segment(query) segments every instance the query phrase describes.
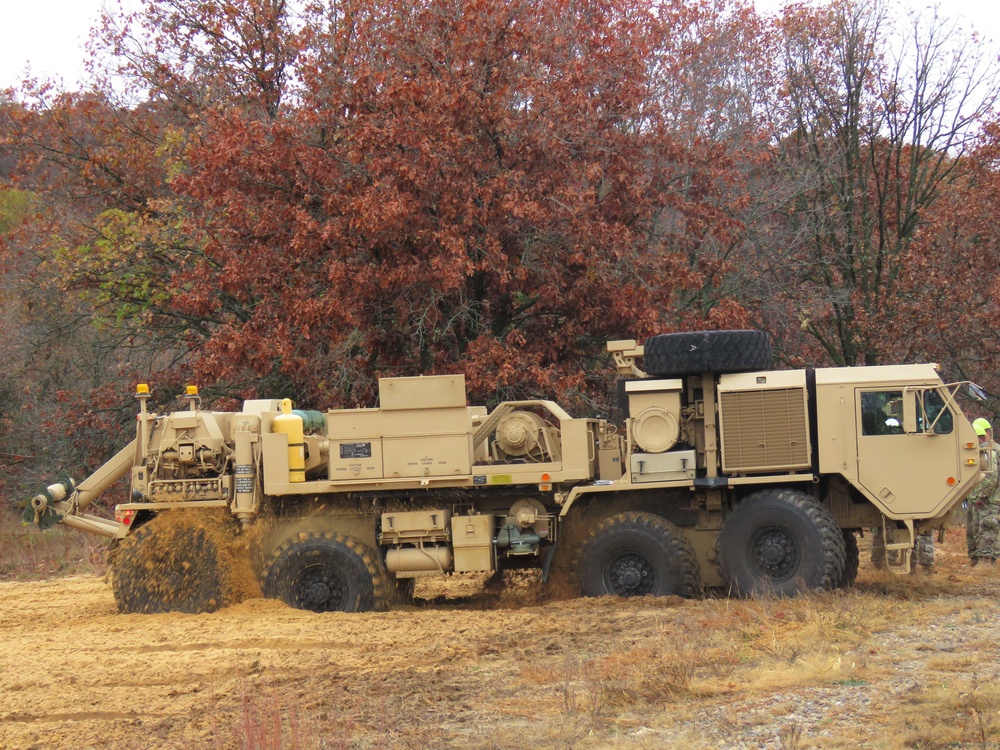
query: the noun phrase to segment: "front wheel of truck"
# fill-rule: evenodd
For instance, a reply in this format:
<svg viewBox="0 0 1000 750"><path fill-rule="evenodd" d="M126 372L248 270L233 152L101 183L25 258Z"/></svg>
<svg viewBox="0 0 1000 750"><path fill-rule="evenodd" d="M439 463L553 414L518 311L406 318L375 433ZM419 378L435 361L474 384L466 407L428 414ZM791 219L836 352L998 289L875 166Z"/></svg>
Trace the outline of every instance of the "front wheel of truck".
<svg viewBox="0 0 1000 750"><path fill-rule="evenodd" d="M744 499L724 522L718 538L718 558L723 579L734 593L744 596L762 595L793 596L810 589L830 590L838 587L844 579L847 552L843 533L830 511L801 491L787 489L774 489L756 492Z"/></svg>
<svg viewBox="0 0 1000 750"><path fill-rule="evenodd" d="M262 575L262 589L265 597L279 599L294 608L318 612L362 612L384 608L388 589L385 575L374 554L362 543L351 537L330 532L302 532L280 546L265 566Z"/></svg>
<svg viewBox="0 0 1000 750"><path fill-rule="evenodd" d="M593 528L582 546L580 558L576 566L580 579L582 593L586 596L613 595L623 597L651 595L655 596L676 595L690 598L700 595L700 572L696 556L690 544L678 528L663 518L648 513L628 512L609 517Z"/></svg>

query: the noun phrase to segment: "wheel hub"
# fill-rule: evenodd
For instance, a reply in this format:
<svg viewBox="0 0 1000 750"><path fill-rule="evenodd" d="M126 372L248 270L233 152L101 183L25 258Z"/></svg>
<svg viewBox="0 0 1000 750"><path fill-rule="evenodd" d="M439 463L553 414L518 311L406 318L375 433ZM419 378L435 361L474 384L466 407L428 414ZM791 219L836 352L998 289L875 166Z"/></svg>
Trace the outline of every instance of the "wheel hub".
<svg viewBox="0 0 1000 750"><path fill-rule="evenodd" d="M653 593L655 586L655 578L653 568L646 559L636 554L627 554L616 559L610 566L609 573L611 591L617 595L625 597L647 595Z"/></svg>
<svg viewBox="0 0 1000 750"><path fill-rule="evenodd" d="M323 570L307 571L302 578L298 590L300 599L304 608L314 611L334 611L340 609L344 595L344 588L340 581Z"/></svg>
<svg viewBox="0 0 1000 750"><path fill-rule="evenodd" d="M317 581L309 585L304 597L309 603L321 603L326 601L330 595L330 590L328 585L324 582Z"/></svg>
<svg viewBox="0 0 1000 750"><path fill-rule="evenodd" d="M764 530L758 537L753 549L754 558L760 571L773 580L777 581L786 580L792 576L798 568L799 556L798 548L791 536L784 529L773 528Z"/></svg>

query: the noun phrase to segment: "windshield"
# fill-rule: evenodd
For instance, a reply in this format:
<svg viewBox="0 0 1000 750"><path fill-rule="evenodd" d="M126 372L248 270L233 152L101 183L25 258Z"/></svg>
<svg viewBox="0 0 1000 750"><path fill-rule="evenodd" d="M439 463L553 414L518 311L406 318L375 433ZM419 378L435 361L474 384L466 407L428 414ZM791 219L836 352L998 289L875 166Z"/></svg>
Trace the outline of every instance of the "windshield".
<svg viewBox="0 0 1000 750"><path fill-rule="evenodd" d="M935 390L920 391L916 393L918 401L917 422L917 427L920 432L932 431L937 434L947 434L952 432L954 424L954 418L951 410L947 408L944 399L936 388Z"/></svg>

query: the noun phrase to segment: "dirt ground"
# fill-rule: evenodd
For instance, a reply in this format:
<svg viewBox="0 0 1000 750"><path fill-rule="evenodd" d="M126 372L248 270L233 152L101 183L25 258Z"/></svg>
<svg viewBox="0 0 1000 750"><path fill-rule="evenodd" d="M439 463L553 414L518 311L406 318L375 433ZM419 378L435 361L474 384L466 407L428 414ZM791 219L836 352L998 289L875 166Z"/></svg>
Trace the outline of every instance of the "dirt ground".
<svg viewBox="0 0 1000 750"><path fill-rule="evenodd" d="M505 592L483 587L481 580L456 579L417 586L418 605L370 614L317 614L291 609L276 601L253 599L211 614L121 615L105 577L89 576L0 584L0 748L364 748L615 748L998 747L997 692L1000 634L1000 569L970 570L959 552L940 552L936 572L899 581L863 569L857 589L786 602L737 602L726 598L538 601L531 581L511 580Z"/></svg>

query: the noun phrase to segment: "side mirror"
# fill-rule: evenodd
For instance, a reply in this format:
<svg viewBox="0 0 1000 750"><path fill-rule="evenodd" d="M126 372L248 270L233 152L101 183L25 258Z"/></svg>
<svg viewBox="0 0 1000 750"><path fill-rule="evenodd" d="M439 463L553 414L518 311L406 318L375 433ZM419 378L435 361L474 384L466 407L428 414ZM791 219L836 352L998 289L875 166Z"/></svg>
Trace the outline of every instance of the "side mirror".
<svg viewBox="0 0 1000 750"><path fill-rule="evenodd" d="M969 382L967 388L967 393L971 399L981 402L985 402L988 398L988 394L979 385Z"/></svg>

